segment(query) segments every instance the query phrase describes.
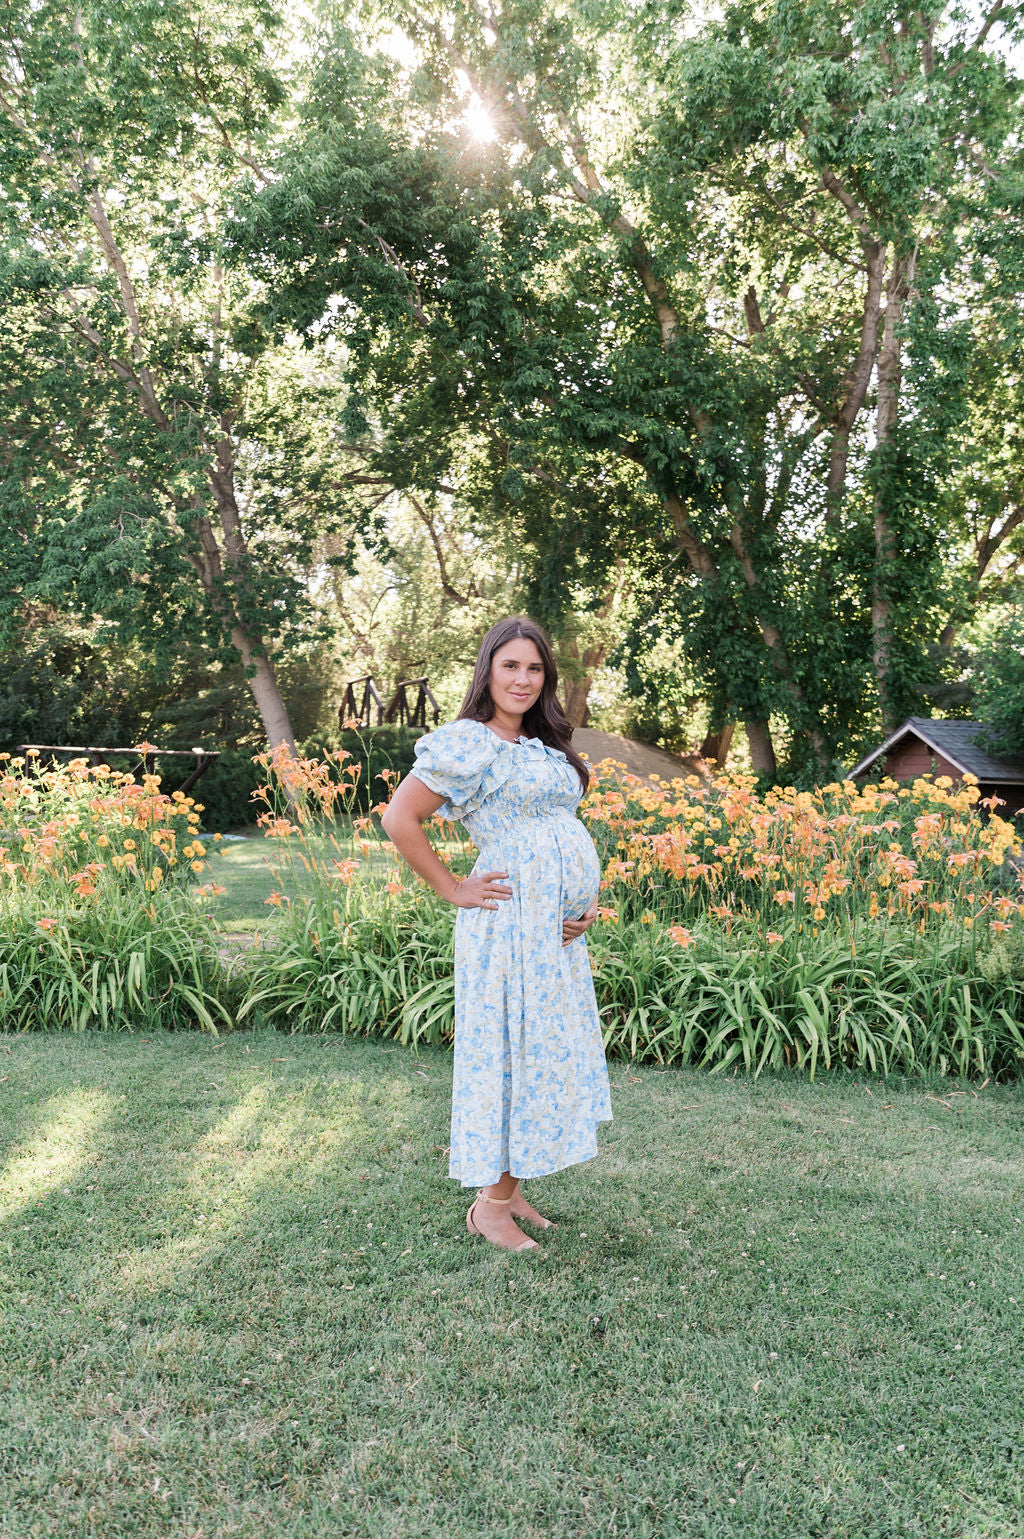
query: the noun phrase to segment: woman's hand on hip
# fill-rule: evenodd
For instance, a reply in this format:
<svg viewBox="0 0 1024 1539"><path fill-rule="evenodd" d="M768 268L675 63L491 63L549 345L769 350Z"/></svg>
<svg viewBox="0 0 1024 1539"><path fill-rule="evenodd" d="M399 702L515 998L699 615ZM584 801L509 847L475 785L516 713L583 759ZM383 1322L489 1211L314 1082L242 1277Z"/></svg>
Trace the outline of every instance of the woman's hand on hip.
<svg viewBox="0 0 1024 1539"><path fill-rule="evenodd" d="M564 920L562 927L562 942L563 946L567 945L584 934L595 921L598 915L598 907L595 901L578 920Z"/></svg>
<svg viewBox="0 0 1024 1539"><path fill-rule="evenodd" d="M496 909L500 902L509 900L512 895L511 888L507 885L509 873L502 871L492 871L467 877L458 883L453 901L457 907Z"/></svg>

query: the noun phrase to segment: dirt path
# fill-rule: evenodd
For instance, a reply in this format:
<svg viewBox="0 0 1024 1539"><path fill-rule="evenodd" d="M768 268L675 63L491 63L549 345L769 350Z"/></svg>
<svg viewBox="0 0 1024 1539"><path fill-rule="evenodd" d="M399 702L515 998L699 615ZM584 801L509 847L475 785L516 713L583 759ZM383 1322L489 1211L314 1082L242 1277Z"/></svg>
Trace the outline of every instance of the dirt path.
<svg viewBox="0 0 1024 1539"><path fill-rule="evenodd" d="M594 765L604 759L609 758L625 765L628 772L644 778L654 775L670 780L674 778L701 772L703 762L695 757L683 756L613 733L593 729L577 728L573 734L573 745Z"/></svg>

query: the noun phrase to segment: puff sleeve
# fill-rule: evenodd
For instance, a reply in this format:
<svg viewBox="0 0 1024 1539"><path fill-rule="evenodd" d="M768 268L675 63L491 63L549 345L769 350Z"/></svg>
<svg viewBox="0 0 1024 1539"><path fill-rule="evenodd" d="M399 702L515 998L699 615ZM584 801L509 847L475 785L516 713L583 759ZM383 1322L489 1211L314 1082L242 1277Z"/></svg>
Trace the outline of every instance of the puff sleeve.
<svg viewBox="0 0 1024 1539"><path fill-rule="evenodd" d="M512 746L499 738L482 723L474 720L461 719L442 726L420 738L415 745L415 763L410 773L435 793L446 799L437 812L444 819L463 821L474 812L487 797L501 786L513 770Z"/></svg>

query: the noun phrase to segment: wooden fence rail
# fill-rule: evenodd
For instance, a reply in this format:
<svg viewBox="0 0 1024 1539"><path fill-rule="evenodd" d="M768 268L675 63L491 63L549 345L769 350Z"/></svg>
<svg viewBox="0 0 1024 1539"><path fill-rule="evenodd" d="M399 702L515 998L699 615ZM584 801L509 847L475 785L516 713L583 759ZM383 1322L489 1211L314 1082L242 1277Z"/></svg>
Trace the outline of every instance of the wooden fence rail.
<svg viewBox="0 0 1024 1539"><path fill-rule="evenodd" d="M32 757L65 755L74 758L88 757L93 766L108 764L110 756L124 757L135 761L130 772L139 783L145 774L156 774L155 764L159 758L178 758L195 760L195 767L178 789L186 793L219 756L219 752L197 748L190 750L162 750L146 743L128 748L95 746L24 744L18 746L18 753L25 756L29 764Z"/></svg>

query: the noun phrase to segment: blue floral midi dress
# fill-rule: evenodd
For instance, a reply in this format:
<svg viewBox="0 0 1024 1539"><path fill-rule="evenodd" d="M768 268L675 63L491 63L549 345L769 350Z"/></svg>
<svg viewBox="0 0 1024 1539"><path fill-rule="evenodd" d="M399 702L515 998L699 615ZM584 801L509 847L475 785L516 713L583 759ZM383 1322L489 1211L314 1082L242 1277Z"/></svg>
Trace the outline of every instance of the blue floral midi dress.
<svg viewBox="0 0 1024 1539"><path fill-rule="evenodd" d="M491 1185L506 1171L523 1179L551 1173L597 1155L597 1124L611 1119L609 1083L585 936L562 946L562 919L578 919L599 894L600 864L592 839L575 812L582 795L578 775L563 753L532 737L506 742L479 721L460 719L419 739L412 775L445 800L438 815L463 824L480 851L473 872L506 871L512 896L493 909L459 908L455 923L455 1039L450 1174L466 1186Z"/></svg>

